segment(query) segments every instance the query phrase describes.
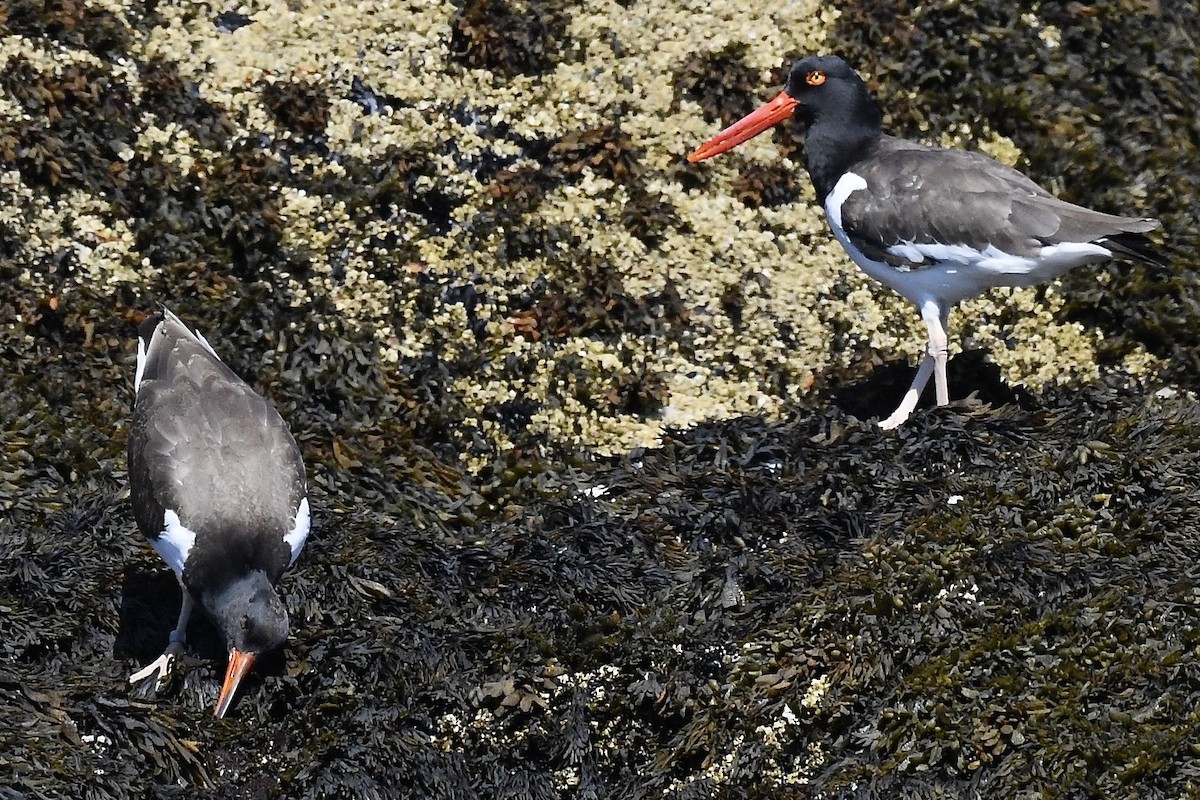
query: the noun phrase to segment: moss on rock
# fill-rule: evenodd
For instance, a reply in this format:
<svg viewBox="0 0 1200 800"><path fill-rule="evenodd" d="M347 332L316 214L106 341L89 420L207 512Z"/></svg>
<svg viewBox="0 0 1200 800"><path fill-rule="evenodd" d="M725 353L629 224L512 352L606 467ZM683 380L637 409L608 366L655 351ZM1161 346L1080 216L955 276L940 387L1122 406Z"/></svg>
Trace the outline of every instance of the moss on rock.
<svg viewBox="0 0 1200 800"><path fill-rule="evenodd" d="M1000 3L749 7L744 3L252 2L238 6L61 0L0 8L0 626L0 796L371 797L612 797L1183 796L1195 793L1197 516L1194 263L1196 256L1195 132L1194 13L1111 2L1021 9ZM1174 257L1168 275L1116 266L1071 275L1058 286L988 294L956 313L951 389L980 394L885 435L863 419L895 405L923 336L916 314L852 267L831 237L800 170L802 141L786 126L703 168L682 160L697 142L768 97L796 53L846 53L880 91L892 132L987 150L1081 203L1163 217ZM158 301L200 326L228 363L274 402L295 431L309 467L316 524L304 555L282 584L295 629L283 651L261 661L227 722L208 719L225 654L216 632L196 619L189 663L154 697L128 686L125 675L160 652L177 610L174 579L135 532L125 491L124 456L137 324Z"/></svg>

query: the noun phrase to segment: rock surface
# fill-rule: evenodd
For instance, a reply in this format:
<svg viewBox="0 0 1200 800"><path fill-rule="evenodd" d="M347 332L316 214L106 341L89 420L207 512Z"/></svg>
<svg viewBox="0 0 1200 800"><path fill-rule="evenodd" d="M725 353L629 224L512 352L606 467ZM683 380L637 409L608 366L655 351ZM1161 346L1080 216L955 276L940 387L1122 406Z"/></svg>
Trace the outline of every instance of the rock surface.
<svg viewBox="0 0 1200 800"><path fill-rule="evenodd" d="M1035 14L1006 3L926 3L902 14L886 4L795 2L754 11L734 2L254 2L235 6L119 0L14 0L0 10L0 767L0 797L680 798L1185 796L1200 790L1195 711L1200 698L1200 483L1197 390L1200 92L1194 11L1166 3L1046 4ZM839 51L871 77L894 133L988 150L1078 203L1163 219L1173 266L1166 274L1114 263L1039 289L996 293L967 304L952 320L951 391L979 393L885 436L866 420L893 407L922 341L917 314L856 271L830 237L802 173L798 134L785 129L700 168L682 161L693 146L770 95L796 54ZM226 721L209 718L225 656L206 620L191 625L193 660L155 697L129 687L124 677L160 652L179 608L175 579L134 530L123 474L137 323L158 302L200 327L231 367L270 397L293 427L310 467L316 523L305 554L281 585L295 629L284 651L261 662Z"/></svg>

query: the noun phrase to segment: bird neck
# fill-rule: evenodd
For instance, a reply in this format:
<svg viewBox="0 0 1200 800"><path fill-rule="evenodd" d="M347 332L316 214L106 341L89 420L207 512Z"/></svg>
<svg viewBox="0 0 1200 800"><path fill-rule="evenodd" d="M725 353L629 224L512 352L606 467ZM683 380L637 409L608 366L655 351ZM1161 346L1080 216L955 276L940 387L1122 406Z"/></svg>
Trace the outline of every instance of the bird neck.
<svg viewBox="0 0 1200 800"><path fill-rule="evenodd" d="M809 127L805 140L806 165L819 202L823 204L826 197L843 175L870 153L882 138L881 115L873 99L867 96L858 102L831 111L813 120Z"/></svg>

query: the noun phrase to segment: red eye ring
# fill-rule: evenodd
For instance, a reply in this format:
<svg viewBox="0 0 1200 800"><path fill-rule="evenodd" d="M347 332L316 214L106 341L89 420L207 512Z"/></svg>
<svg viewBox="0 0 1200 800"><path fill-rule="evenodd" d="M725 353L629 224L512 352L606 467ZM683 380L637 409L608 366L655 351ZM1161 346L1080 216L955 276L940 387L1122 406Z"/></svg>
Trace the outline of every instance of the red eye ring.
<svg viewBox="0 0 1200 800"><path fill-rule="evenodd" d="M822 85L826 80L826 72L819 70L813 70L806 75L805 82L810 86L816 87Z"/></svg>

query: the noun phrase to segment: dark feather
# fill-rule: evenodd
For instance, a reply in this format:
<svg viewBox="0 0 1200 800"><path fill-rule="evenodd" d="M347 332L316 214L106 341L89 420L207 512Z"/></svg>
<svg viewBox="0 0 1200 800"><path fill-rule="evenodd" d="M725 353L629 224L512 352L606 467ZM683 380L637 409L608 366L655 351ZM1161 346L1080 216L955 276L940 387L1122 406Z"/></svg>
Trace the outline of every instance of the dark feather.
<svg viewBox="0 0 1200 800"><path fill-rule="evenodd" d="M305 473L299 449L286 424L271 405L244 383L176 318L166 316L141 330L146 356L143 374L136 398L128 447L132 502L139 527L148 538L155 539L163 530L163 513L172 509L185 527L199 534L188 563L189 578L197 580L235 564L268 564L271 580L277 580L289 562L290 551L283 537L293 526L299 504L305 495ZM210 550L221 552L206 566Z"/></svg>
<svg viewBox="0 0 1200 800"><path fill-rule="evenodd" d="M869 190L850 194L841 209L843 227L852 242L869 257L903 269L933 264L931 259L919 263L887 252L888 247L903 243L964 245L980 252L991 246L1014 256L1036 258L1044 246L1065 242L1094 243L1110 246L1117 255L1151 263L1161 263L1142 234L1160 227L1156 220L1123 217L1090 210L1055 198L1024 175L984 155L973 152L934 148L884 135L864 158L850 168L867 182Z"/></svg>

